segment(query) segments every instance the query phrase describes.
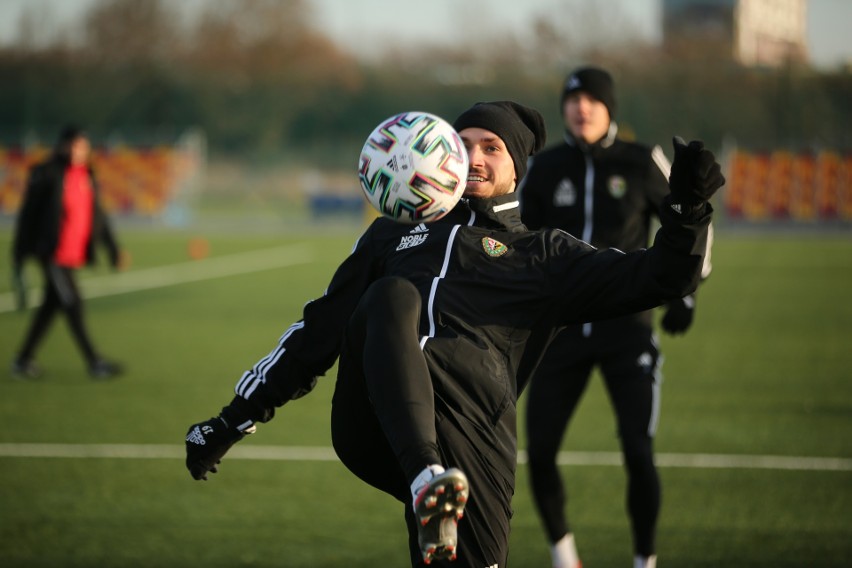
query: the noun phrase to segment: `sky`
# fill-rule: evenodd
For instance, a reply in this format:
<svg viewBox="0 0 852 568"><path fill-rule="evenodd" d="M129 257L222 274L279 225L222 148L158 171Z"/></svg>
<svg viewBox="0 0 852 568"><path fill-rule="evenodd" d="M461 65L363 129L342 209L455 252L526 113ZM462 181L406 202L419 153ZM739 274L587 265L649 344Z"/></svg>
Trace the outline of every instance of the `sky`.
<svg viewBox="0 0 852 568"><path fill-rule="evenodd" d="M529 36L529 22L534 16L546 14L588 14L590 3L583 0L432 0L427 3L420 0L307 0L313 3L317 22L339 45L365 56L373 56L388 45L377 42L365 42L366 31L386 27L391 46L403 36L398 30L413 28L432 37L445 37L448 42L462 35L482 33L486 30L507 30L521 39ZM834 67L841 63L852 61L852 35L848 32L852 19L852 0L810 0L808 19L809 37L809 52L813 63L821 67ZM95 0L0 0L0 44L8 44L16 39L19 16L25 6L32 6L57 23L76 20ZM659 20L660 0L609 0L618 8L610 11L617 23L629 25L641 37L653 40L660 37ZM184 5L199 4L205 0L170 0Z"/></svg>

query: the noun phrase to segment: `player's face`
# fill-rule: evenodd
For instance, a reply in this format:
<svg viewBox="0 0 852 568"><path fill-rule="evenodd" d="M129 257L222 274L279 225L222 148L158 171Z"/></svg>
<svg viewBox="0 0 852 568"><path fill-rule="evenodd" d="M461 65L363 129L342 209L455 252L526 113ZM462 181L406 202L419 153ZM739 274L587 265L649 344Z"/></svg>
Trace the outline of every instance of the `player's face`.
<svg viewBox="0 0 852 568"><path fill-rule="evenodd" d="M91 150L90 141L84 136L75 138L71 143L70 148L70 161L72 165L84 165L88 162Z"/></svg>
<svg viewBox="0 0 852 568"><path fill-rule="evenodd" d="M595 143L604 137L607 133L610 123L609 113L605 104L582 91L576 91L568 96L564 103L563 114L566 127L575 138L588 144Z"/></svg>
<svg viewBox="0 0 852 568"><path fill-rule="evenodd" d="M514 191L516 183L514 163L503 140L492 132L481 128L464 128L459 132L469 156L470 164L466 188L463 196L470 198L488 198L506 194Z"/></svg>

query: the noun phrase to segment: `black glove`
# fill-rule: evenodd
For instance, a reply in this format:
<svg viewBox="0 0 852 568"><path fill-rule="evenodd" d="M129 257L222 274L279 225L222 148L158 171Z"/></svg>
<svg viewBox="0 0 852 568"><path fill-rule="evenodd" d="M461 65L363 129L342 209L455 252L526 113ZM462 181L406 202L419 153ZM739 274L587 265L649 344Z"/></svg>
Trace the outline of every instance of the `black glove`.
<svg viewBox="0 0 852 568"><path fill-rule="evenodd" d="M203 422L192 425L189 429L186 436L186 466L192 476L195 480L207 480L207 472L216 473L218 464L230 448L248 434L252 433L257 429L251 421L239 425L233 422L229 423L225 417L221 415Z"/></svg>
<svg viewBox="0 0 852 568"><path fill-rule="evenodd" d="M685 297L668 303L666 312L661 320L661 327L669 334L675 335L684 333L691 325L693 320L695 307L695 301L694 296L689 295Z"/></svg>
<svg viewBox="0 0 852 568"><path fill-rule="evenodd" d="M705 202L709 200L713 195L725 182L721 169L712 152L704 148L703 142L696 140L690 142L688 147L682 138L675 136L673 140L674 152L674 159L671 169L669 184L673 202L684 206L688 209Z"/></svg>

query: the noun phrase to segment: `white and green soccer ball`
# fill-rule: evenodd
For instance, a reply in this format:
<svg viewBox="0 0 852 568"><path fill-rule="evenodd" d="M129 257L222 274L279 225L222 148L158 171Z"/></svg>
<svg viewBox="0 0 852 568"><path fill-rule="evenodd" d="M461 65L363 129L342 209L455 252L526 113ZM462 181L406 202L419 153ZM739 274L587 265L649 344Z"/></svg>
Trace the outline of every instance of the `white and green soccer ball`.
<svg viewBox="0 0 852 568"><path fill-rule="evenodd" d="M438 116L425 112L405 112L390 117L379 124L368 137L361 152L359 164L359 178L361 187L369 203L384 216L402 223L415 224L434 221L446 215L456 204L464 192L469 166L468 155L460 137L450 124Z"/></svg>

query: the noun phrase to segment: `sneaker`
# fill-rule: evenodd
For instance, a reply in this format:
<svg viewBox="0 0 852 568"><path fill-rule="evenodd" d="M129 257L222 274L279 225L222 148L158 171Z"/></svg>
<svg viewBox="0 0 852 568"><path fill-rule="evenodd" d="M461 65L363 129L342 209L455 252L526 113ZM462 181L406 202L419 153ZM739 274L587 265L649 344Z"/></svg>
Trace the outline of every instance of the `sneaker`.
<svg viewBox="0 0 852 568"><path fill-rule="evenodd" d="M117 363L101 359L98 359L89 366L89 374L93 379L102 380L114 378L122 374L123 370L122 366Z"/></svg>
<svg viewBox="0 0 852 568"><path fill-rule="evenodd" d="M457 521L463 517L463 511L469 496L469 485L466 476L458 469L452 468L431 478L418 493L414 503L414 512L418 522L418 539L424 563L428 565L435 559L455 560L457 555Z"/></svg>
<svg viewBox="0 0 852 568"><path fill-rule="evenodd" d="M29 360L24 361L16 360L11 364L11 372L13 377L19 380L30 380L39 378L42 374L41 370L33 361Z"/></svg>
<svg viewBox="0 0 852 568"><path fill-rule="evenodd" d="M651 555L647 557L637 555L634 558L634 568L656 568L656 555Z"/></svg>
<svg viewBox="0 0 852 568"><path fill-rule="evenodd" d="M551 546L552 568L582 568L582 564L579 559L574 537L572 533L568 533Z"/></svg>

